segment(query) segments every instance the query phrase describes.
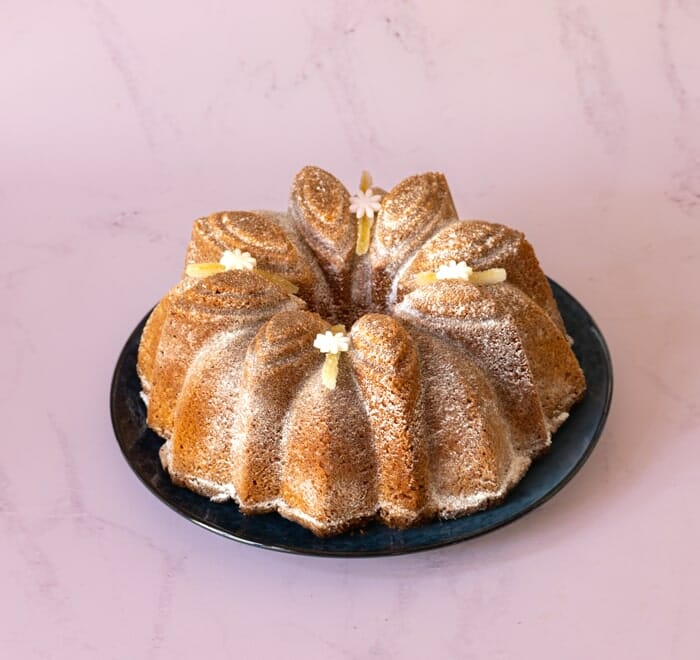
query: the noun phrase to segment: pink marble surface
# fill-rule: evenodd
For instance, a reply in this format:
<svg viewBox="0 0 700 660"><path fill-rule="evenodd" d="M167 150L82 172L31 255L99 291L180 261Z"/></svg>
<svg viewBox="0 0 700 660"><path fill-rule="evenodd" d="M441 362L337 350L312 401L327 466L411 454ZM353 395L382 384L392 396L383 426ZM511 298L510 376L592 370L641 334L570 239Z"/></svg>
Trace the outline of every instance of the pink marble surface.
<svg viewBox="0 0 700 660"><path fill-rule="evenodd" d="M696 1L406 2L64 2L5 0L0 21L0 209L4 234L0 267L0 413L4 432L0 462L0 655L4 658L369 658L700 658L699 496L700 156L700 3ZM332 170L351 186L365 166L384 184L430 168L446 172L460 213L520 226L535 245L546 271L573 293L599 321L613 352L617 387L608 427L590 461L567 488L538 511L488 536L437 551L389 559L323 560L256 550L215 536L178 517L146 491L121 458L108 418L108 389L117 354L135 323L177 278L193 217L222 208L284 208L292 174L309 162Z"/></svg>

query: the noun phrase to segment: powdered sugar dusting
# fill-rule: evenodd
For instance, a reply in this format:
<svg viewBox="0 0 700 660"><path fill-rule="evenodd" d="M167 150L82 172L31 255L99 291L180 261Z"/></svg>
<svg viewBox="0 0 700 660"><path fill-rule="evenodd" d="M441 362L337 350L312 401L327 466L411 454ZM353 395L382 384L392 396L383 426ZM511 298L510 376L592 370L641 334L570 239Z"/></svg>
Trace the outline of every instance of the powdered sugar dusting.
<svg viewBox="0 0 700 660"><path fill-rule="evenodd" d="M211 249L234 250L256 245L255 258L279 259L279 272L308 277L309 287L300 282L301 297L333 323L375 308L387 313L362 316L352 329L352 344L338 349L337 388L322 387L322 355L314 346L334 352L326 339L329 323L300 309L300 301L265 287L252 275L214 276L205 284L187 284L173 290L173 308L196 321L182 333L188 346L196 346L175 409L175 432L161 449L161 461L176 482L219 502L235 501L246 514L275 510L322 535L336 533L373 516L397 526L436 516L452 519L498 502L528 469L532 456L549 446L551 431L564 422L574 398L563 399L546 427L526 353L512 318L498 313L487 284L477 293L473 284L452 279L426 286L404 297L403 280L424 256L425 244L441 236L440 250L464 247L449 190L443 176L433 173L407 179L384 197L368 255L354 256L355 219L350 217L348 192L330 175L317 168L305 168L295 181L290 214L269 212L216 214L196 225L188 256ZM515 252L511 229L474 221L467 229L484 235L475 253L512 259ZM196 319L212 314L221 316L219 329L201 340ZM141 395L147 407L153 405L154 393L144 377Z"/></svg>

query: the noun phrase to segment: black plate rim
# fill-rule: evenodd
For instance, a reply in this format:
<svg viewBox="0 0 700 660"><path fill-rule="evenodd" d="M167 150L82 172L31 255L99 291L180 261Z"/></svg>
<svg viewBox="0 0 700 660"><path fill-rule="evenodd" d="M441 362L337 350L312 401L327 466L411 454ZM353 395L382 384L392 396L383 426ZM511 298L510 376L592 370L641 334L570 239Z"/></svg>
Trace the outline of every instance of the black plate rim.
<svg viewBox="0 0 700 660"><path fill-rule="evenodd" d="M569 291L548 277L555 298L568 298L585 320L589 331L595 339L603 361L607 378L604 383L604 399L600 414L586 449L567 473L540 498L516 511L511 515L466 534L445 539L441 538L407 547L354 551L301 548L275 543L267 543L241 536L214 523L201 520L180 508L161 493L134 465L131 457L120 436L117 426L117 402L119 376L129 355L128 346L132 337L145 322L152 310L147 313L131 333L120 353L114 370L110 388L110 412L113 429L123 457L136 476L147 489L172 510L196 525L231 540L253 547L289 554L331 558L364 558L394 556L437 549L478 537L514 522L547 502L564 488L582 468L597 445L608 417L611 405L614 381L612 360L607 343L598 325L590 314ZM209 502L213 506L238 506L234 503L219 504ZM425 523L426 528L441 521ZM501 504L489 509L496 510Z"/></svg>

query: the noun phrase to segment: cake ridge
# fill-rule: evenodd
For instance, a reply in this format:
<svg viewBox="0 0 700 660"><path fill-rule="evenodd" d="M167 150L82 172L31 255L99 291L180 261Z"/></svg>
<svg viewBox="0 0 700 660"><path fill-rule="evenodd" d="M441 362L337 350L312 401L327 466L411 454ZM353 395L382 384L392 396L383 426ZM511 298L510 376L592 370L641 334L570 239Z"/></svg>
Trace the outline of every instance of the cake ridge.
<svg viewBox="0 0 700 660"><path fill-rule="evenodd" d="M420 251L423 246L442 231L461 221L457 219L449 223L435 228L434 232L430 234L423 243L419 245L401 262L391 280L391 285L386 304L390 308L398 302L398 291L399 283L411 266L416 256Z"/></svg>

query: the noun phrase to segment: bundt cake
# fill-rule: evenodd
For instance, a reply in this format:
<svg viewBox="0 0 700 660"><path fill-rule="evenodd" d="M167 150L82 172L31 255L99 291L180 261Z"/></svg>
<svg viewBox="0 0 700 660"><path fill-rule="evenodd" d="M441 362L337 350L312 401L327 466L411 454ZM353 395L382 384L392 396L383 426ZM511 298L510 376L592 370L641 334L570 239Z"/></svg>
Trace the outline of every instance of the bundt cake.
<svg viewBox="0 0 700 660"><path fill-rule="evenodd" d="M147 321L139 346L138 367L149 426L165 439L160 460L174 482L219 502L234 500L246 515L275 511L321 535L332 535L375 518L392 527L405 527L434 517L455 518L499 502L524 474L534 458L550 446L551 437L585 389L584 376L573 353L550 288L531 247L521 232L489 222L459 220L444 175L432 172L407 178L388 192L373 187L366 173L355 196L327 171L306 166L294 179L288 213L226 211L195 221L182 280L158 304Z"/></svg>

